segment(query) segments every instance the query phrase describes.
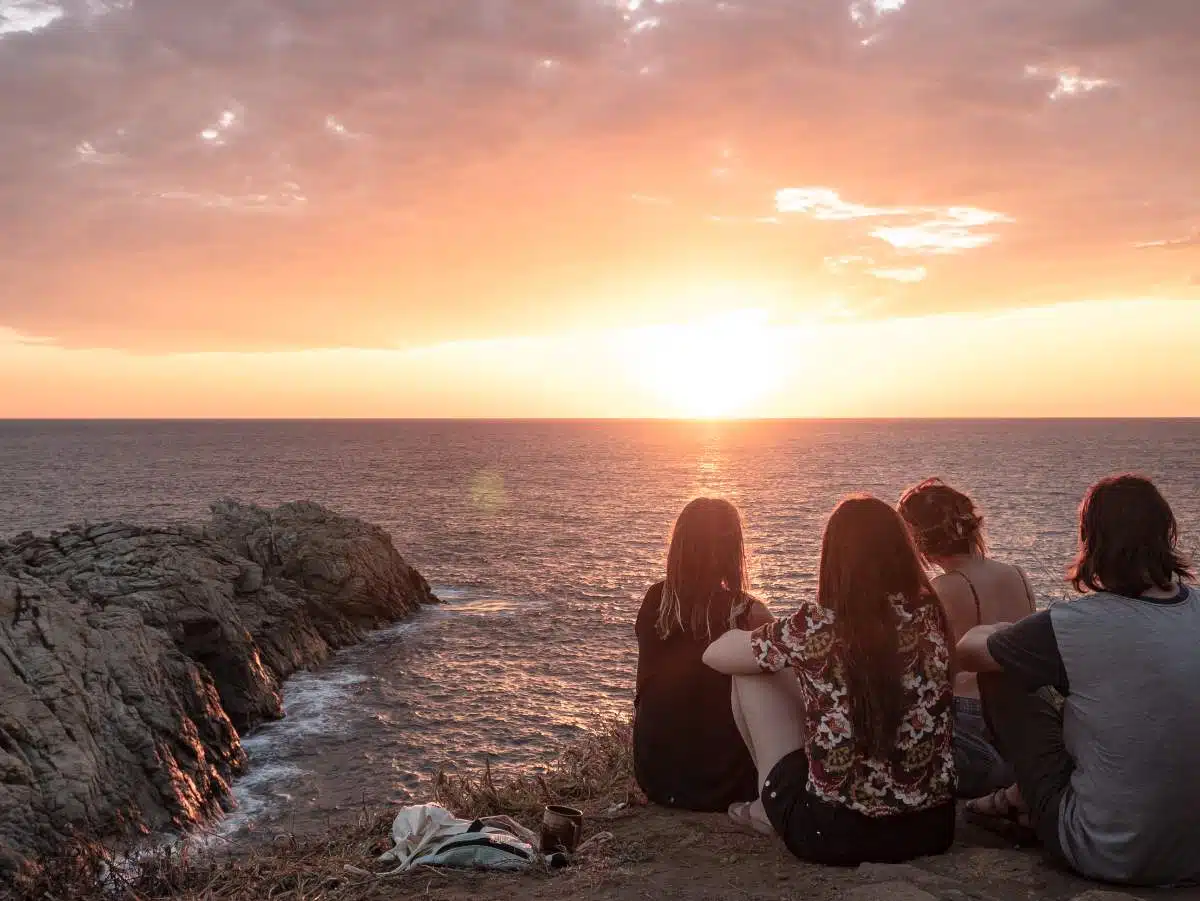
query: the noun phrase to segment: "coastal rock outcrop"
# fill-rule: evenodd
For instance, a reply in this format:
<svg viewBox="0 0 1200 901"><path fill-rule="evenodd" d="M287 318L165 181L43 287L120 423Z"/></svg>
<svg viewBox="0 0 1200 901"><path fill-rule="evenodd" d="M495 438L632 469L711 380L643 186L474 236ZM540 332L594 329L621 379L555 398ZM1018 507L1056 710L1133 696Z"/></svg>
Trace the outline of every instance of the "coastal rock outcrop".
<svg viewBox="0 0 1200 901"><path fill-rule="evenodd" d="M321 663L332 650L352 644L374 628L396 620L435 600L425 580L401 558L385 530L309 503L288 504L272 510L222 500L205 524L145 527L121 523L75 525L46 537L26 533L0 545L0 880L30 857L52 851L73 834L97 837L199 823L229 803L231 781L246 764L238 733L283 715L279 683L297 669Z"/></svg>

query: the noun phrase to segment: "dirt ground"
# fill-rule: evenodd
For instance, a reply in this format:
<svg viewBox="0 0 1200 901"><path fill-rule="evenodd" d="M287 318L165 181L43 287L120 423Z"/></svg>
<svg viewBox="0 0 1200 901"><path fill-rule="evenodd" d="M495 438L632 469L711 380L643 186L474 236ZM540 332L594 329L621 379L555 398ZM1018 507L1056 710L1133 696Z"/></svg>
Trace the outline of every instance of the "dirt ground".
<svg viewBox="0 0 1200 901"><path fill-rule="evenodd" d="M1102 886L1084 881L1046 863L1037 851L1013 849L988 833L961 825L958 842L950 854L901 866L867 865L853 871L802 865L775 840L741 833L721 815L683 814L641 807L606 822L591 822L592 831L611 831L612 838L584 856L575 867L550 875L506 875L421 871L366 888L364 898L417 897L455 901L470 899L518 899L566 901L634 901L638 899L693 901L776 901L782 899L869 901L1126 901L1133 898L1161 901L1200 901L1200 889L1142 891Z"/></svg>

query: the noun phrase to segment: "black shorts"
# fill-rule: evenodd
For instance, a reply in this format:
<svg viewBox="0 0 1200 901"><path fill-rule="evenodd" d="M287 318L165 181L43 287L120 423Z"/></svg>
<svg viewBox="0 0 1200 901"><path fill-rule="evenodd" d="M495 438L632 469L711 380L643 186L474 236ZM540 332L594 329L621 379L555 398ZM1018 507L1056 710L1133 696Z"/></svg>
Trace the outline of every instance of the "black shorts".
<svg viewBox="0 0 1200 901"><path fill-rule="evenodd" d="M815 797L807 790L808 762L803 750L797 750L780 761L772 770L762 788L762 803L770 821L791 852L805 861L832 866L856 866L864 862L899 863L919 857L944 853L953 844L957 809L953 799L934 808L887 817L871 817L843 806L830 804Z"/></svg>

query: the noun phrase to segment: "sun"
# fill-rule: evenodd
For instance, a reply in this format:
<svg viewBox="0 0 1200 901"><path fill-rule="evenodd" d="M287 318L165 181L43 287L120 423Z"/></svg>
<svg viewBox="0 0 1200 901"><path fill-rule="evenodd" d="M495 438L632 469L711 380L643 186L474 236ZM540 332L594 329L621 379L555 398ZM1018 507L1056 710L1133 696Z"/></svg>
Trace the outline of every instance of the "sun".
<svg viewBox="0 0 1200 901"><path fill-rule="evenodd" d="M719 314L689 323L661 326L639 330L636 335L635 381L664 405L666 415L684 418L719 419L750 415L764 396L779 386L782 376L782 357L766 311L755 309Z"/></svg>

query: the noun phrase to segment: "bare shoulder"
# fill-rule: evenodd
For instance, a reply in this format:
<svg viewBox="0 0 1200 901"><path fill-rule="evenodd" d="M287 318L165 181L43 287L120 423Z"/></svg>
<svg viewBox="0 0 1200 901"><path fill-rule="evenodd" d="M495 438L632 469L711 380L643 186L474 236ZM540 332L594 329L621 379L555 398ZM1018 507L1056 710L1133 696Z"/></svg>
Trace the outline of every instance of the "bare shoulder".
<svg viewBox="0 0 1200 901"><path fill-rule="evenodd" d="M931 583L940 601L944 604L974 604L968 581L958 573L951 572L942 574L934 578Z"/></svg>
<svg viewBox="0 0 1200 901"><path fill-rule="evenodd" d="M1036 612L1037 608L1036 596L1031 582L1026 572L1021 566L1014 564L1010 564L1010 568L1016 575L1018 579L1017 585L1023 593L1023 604L1019 605L1020 609L1027 609L1028 613Z"/></svg>
<svg viewBox="0 0 1200 901"><path fill-rule="evenodd" d="M979 623L974 598L969 583L961 576L954 573L948 573L938 577L932 581L933 588L948 619L956 642L969 629Z"/></svg>

